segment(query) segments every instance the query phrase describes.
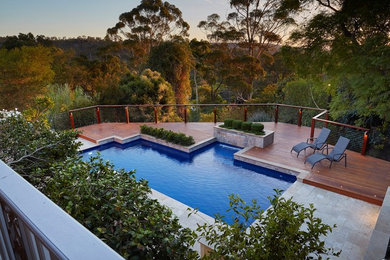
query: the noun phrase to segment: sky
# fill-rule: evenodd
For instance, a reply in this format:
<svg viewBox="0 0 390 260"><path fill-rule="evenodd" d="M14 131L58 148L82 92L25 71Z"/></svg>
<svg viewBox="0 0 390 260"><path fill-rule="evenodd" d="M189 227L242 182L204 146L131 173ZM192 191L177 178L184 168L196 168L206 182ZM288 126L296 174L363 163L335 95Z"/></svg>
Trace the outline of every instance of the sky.
<svg viewBox="0 0 390 260"><path fill-rule="evenodd" d="M0 17L0 36L15 35L32 32L35 35L40 35L62 37L72 37L83 36L104 37L108 28L112 27L118 22L118 18L121 13L129 11L140 3L140 0L1 0ZM205 39L205 33L200 30L196 25L202 20L206 20L207 16L213 13L217 13L224 18L230 11L228 0L169 0L170 3L176 5L182 12L184 20L190 24L190 38Z"/></svg>

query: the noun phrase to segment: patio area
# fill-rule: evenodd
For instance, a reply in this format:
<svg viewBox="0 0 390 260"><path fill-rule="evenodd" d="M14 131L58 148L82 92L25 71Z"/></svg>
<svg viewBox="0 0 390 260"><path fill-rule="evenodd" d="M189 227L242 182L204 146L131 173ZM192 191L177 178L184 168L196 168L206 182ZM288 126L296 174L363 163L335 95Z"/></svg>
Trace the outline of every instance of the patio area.
<svg viewBox="0 0 390 260"><path fill-rule="evenodd" d="M281 123L265 122L264 124L266 129L275 131L275 139L273 144L264 149L255 147L247 151L245 154L292 168L304 170L309 172L302 182L324 189L372 203L377 205L381 205L385 195L388 186L390 186L390 162L368 156L364 156L359 153L348 150L348 166L345 168L343 163L336 163L329 169L329 163L324 161L316 165L313 170L309 164L304 165L305 154L303 151L297 159L296 153L290 153L291 147L295 144L306 140L310 134L310 128L302 126L300 127L291 124ZM99 140L114 136L118 137L122 139L139 134L140 130L139 126L145 123L101 123L76 129L81 132L80 137L95 143L99 143ZM197 143L213 137L213 131L214 123L146 123L151 126L160 127L177 132L181 132L193 136ZM311 154L311 150L307 149L306 155ZM319 133L319 129L316 129L315 135Z"/></svg>

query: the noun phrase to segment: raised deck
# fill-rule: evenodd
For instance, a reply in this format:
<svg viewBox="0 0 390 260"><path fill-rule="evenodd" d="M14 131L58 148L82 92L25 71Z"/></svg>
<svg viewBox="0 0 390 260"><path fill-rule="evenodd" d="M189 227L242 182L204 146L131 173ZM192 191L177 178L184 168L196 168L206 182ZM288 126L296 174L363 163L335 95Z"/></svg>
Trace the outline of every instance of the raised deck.
<svg viewBox="0 0 390 260"><path fill-rule="evenodd" d="M390 162L368 156L364 156L359 153L351 151L347 151L348 157L348 164L346 169L343 163L334 163L329 170L329 162L325 160L318 164L311 171L311 165L304 163L305 156L312 154L312 150L307 149L306 155L303 151L297 159L295 152L290 153L291 147L296 144L306 140L310 134L310 127L299 127L292 124L265 122L265 129L275 131L274 143L264 149L255 147L249 150L245 153L251 156L290 167L303 170L310 172L302 182L348 196L366 201L374 204L381 205L385 195L388 186L390 186ZM76 129L82 131L82 137L94 142L112 136L116 136L125 138L139 133L139 126L144 123L102 123L88 126ZM146 123L150 125L163 128L193 136L196 142L200 142L213 136L213 131L214 123L160 123L156 124L152 123ZM317 129L315 135L319 133Z"/></svg>

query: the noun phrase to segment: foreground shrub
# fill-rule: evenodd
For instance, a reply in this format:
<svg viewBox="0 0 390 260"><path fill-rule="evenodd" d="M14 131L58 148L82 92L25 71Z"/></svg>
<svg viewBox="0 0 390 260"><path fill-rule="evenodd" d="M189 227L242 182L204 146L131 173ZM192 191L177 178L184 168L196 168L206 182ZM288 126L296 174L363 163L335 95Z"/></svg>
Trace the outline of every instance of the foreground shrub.
<svg viewBox="0 0 390 260"><path fill-rule="evenodd" d="M237 130L240 130L241 129L242 121L240 120L233 120L232 125L233 128Z"/></svg>
<svg viewBox="0 0 390 260"><path fill-rule="evenodd" d="M312 204L307 208L291 200L279 197L280 193L278 190L276 195L270 200L271 206L264 215L262 210L255 200L252 205L247 205L244 201L237 196L230 195L230 210L234 211L238 216L242 217L245 221L239 222L236 217L234 224L228 225L221 216L217 216L215 224L206 224L199 226L197 230L200 234L199 241L204 238L215 249L210 254L209 259L313 259L315 255L317 259L321 259L321 255L328 255L337 256L342 252L336 252L331 248L326 248L324 240L325 236L332 231L332 227L323 223L321 219L314 217L315 210ZM251 226L252 219L256 219L259 222Z"/></svg>
<svg viewBox="0 0 390 260"><path fill-rule="evenodd" d="M246 132L252 131L251 130L252 122L243 122L242 125L242 130Z"/></svg>
<svg viewBox="0 0 390 260"><path fill-rule="evenodd" d="M52 200L125 258L138 259L193 259L197 254L189 248L194 242L192 231L181 227L177 217L173 216L171 210L149 197L150 190L146 180L137 181L133 173L122 170L115 170L113 165L99 157L94 157L85 162L80 159L69 159L64 162L55 164L49 169L52 174L43 191Z"/></svg>
<svg viewBox="0 0 390 260"><path fill-rule="evenodd" d="M251 126L251 131L256 134L261 135L265 134L264 133L264 125L260 123L253 123Z"/></svg>
<svg viewBox="0 0 390 260"><path fill-rule="evenodd" d="M223 127L228 128L232 128L233 124L233 119L226 119L225 118Z"/></svg>
<svg viewBox="0 0 390 260"><path fill-rule="evenodd" d="M65 160L68 157L73 157L77 155L79 144L75 143L77 132L73 131L66 131L58 132L52 131L40 118L33 122L28 122L25 117L16 111L6 111L4 110L0 112L0 159L13 168L17 172L23 176L34 185L40 184L40 178L34 179L30 176L30 172L37 168L48 169L51 163Z"/></svg>
<svg viewBox="0 0 390 260"><path fill-rule="evenodd" d="M163 128L156 128L145 125L141 125L140 127L141 129L141 133L144 134L153 136L157 138L165 140L172 143L177 144L184 146L189 146L194 144L195 142L192 136L186 136L185 134L181 133L177 133L170 130L167 130Z"/></svg>

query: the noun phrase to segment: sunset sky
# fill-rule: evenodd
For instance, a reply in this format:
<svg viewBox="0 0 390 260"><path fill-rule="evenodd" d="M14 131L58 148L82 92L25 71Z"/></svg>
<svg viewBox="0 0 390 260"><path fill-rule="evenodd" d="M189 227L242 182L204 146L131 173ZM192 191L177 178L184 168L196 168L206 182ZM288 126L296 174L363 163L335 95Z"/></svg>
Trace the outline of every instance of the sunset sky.
<svg viewBox="0 0 390 260"><path fill-rule="evenodd" d="M104 37L107 29L114 26L117 21L120 14L129 11L140 3L140 0L50 0L2 0L0 11L0 36L14 35L31 32L35 35L42 34L46 36L69 37L85 36ZM205 38L205 34L196 27L200 20L205 20L207 16L213 13L217 13L224 17L230 12L229 4L229 0L169 0L170 3L175 5L183 12L183 18L191 25L190 34L190 38Z"/></svg>

